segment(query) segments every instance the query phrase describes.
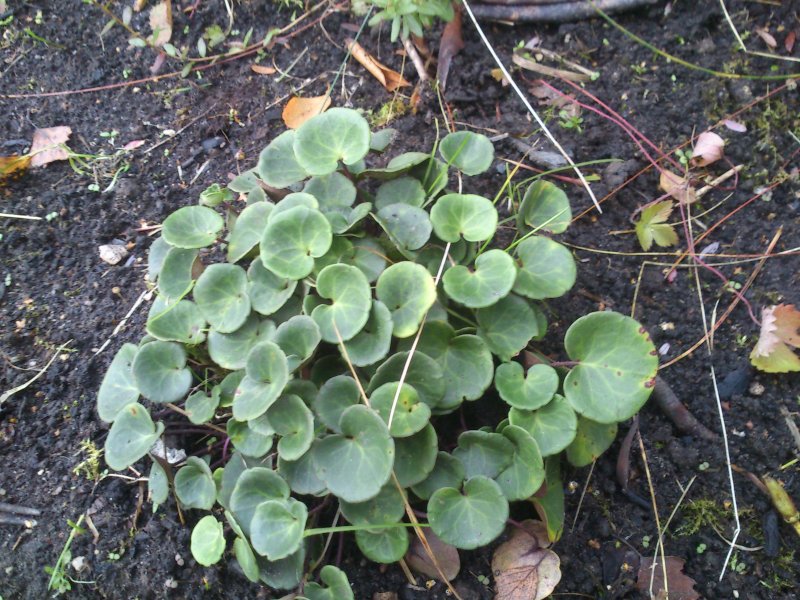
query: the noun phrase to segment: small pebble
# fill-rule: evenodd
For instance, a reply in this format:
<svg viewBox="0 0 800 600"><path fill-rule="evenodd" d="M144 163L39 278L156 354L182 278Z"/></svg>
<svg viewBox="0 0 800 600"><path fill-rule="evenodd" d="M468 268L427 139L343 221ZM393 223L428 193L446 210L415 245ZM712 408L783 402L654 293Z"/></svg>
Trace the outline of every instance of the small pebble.
<svg viewBox="0 0 800 600"><path fill-rule="evenodd" d="M749 390L750 394L754 396L761 396L765 391L764 385L758 382L754 382L750 385Z"/></svg>

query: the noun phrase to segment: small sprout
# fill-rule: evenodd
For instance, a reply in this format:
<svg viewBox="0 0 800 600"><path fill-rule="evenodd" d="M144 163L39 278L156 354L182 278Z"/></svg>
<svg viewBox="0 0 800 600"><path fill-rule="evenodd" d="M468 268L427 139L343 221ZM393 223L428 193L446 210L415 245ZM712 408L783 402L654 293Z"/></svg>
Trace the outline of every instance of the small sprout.
<svg viewBox="0 0 800 600"><path fill-rule="evenodd" d="M707 462L703 462L698 465L698 470L703 471L705 471L709 469L710 468L710 464Z"/></svg>
<svg viewBox="0 0 800 600"><path fill-rule="evenodd" d="M700 543L696 548L696 553L699 554L703 554L707 549L707 545L704 543Z"/></svg>
<svg viewBox="0 0 800 600"><path fill-rule="evenodd" d="M645 535L642 539L642 546L646 549L650 547L651 538L649 535Z"/></svg>

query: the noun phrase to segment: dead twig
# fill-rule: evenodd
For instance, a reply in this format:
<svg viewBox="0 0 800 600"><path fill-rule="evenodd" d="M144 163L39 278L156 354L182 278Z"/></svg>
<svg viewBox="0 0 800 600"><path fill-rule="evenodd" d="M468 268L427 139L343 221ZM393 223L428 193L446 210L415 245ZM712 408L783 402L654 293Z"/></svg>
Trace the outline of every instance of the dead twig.
<svg viewBox="0 0 800 600"><path fill-rule="evenodd" d="M73 341L69 340L63 344L55 351L53 355L44 367L32 378L22 384L3 393L0 397L0 406L13 395L25 389L31 385L44 374L51 365L66 347Z"/></svg>
<svg viewBox="0 0 800 600"><path fill-rule="evenodd" d="M476 17L484 19L503 21L526 22L563 22L589 18L597 15L596 7L606 12L618 12L649 5L655 4L657 0L597 0L593 3L582 0L551 1L545 4L540 0L484 0L485 4L474 5L473 10Z"/></svg>
<svg viewBox="0 0 800 600"><path fill-rule="evenodd" d="M719 436L700 423L686 407L677 397L669 385L660 377L656 377L656 381L654 389L651 396L665 415L668 416L678 429L684 433L696 436L709 441L717 441Z"/></svg>

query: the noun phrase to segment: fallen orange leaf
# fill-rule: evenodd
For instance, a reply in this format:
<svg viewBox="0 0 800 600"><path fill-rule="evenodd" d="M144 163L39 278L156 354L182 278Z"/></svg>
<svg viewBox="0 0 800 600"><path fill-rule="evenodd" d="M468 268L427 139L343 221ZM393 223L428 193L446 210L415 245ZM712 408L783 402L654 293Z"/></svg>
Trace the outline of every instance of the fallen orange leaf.
<svg viewBox="0 0 800 600"><path fill-rule="evenodd" d="M402 75L379 62L366 51L359 43L351 39L347 39L346 45L353 57L373 75L389 92L393 92L399 88L411 85L408 81L404 79Z"/></svg>
<svg viewBox="0 0 800 600"><path fill-rule="evenodd" d="M8 178L14 176L21 176L27 169L31 160L31 155L0 156L0 185Z"/></svg>
<svg viewBox="0 0 800 600"><path fill-rule="evenodd" d="M30 151L31 158L30 163L30 167L39 167L54 161L65 160L69 157L69 151L63 146L68 140L72 132L71 128L67 126L58 126L49 128L36 129L33 134L32 143Z"/></svg>
<svg viewBox="0 0 800 600"><path fill-rule="evenodd" d="M331 102L330 96L326 94L318 97L292 97L287 103L282 113L282 117L286 126L291 129L296 129L313 116L323 113L330 106Z"/></svg>
<svg viewBox="0 0 800 600"><path fill-rule="evenodd" d="M251 64L251 70L256 73L263 75L270 75L276 73L276 69L274 67L266 66L267 65Z"/></svg>

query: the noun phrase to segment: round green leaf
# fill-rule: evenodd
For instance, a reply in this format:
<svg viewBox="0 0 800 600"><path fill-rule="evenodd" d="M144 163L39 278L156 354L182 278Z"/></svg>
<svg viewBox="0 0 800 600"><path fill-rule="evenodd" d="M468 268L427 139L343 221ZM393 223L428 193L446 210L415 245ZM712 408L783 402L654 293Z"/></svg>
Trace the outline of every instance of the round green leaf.
<svg viewBox="0 0 800 600"><path fill-rule="evenodd" d="M526 430L536 441L542 456L546 457L562 451L571 443L575 436L577 427L577 418L574 411L563 397L556 394L549 403L540 409L533 411L524 410L513 408L509 411L509 422Z"/></svg>
<svg viewBox="0 0 800 600"><path fill-rule="evenodd" d="M576 436L566 450L567 459L573 466L582 467L589 465L608 449L616 438L618 427L617 423L605 424L595 422L579 415Z"/></svg>
<svg viewBox="0 0 800 600"><path fill-rule="evenodd" d="M509 510L507 501L499 485L494 481L481 475L465 482L462 493L453 488L443 488L434 493L428 502L428 516L432 530L442 541L458 548L473 549L488 544L500 535L504 529Z"/></svg>
<svg viewBox="0 0 800 600"><path fill-rule="evenodd" d="M246 207L239 215L228 239L227 260L232 263L237 262L247 255L260 241L274 205L267 202L257 202Z"/></svg>
<svg viewBox="0 0 800 600"><path fill-rule="evenodd" d="M222 333L230 333L240 328L249 315L251 307L249 297L247 293L247 274L240 266L229 264L213 264L208 267L198 279L194 289L194 298L200 311L212 328Z"/></svg>
<svg viewBox="0 0 800 600"><path fill-rule="evenodd" d="M186 366L186 353L181 345L173 342L154 341L145 345L138 350L133 362L132 371L137 387L143 396L154 402L163 403L175 402L181 399L189 390L192 380L192 373Z"/></svg>
<svg viewBox="0 0 800 600"><path fill-rule="evenodd" d="M233 547L234 555L245 576L254 583L259 581L259 571L255 556L249 544L245 538L237 537L234 541Z"/></svg>
<svg viewBox="0 0 800 600"><path fill-rule="evenodd" d="M357 224L369 215L372 208L371 202L363 202L352 208L333 206L335 207L322 208L321 211L329 221L333 232L338 235L343 234L354 228Z"/></svg>
<svg viewBox="0 0 800 600"><path fill-rule="evenodd" d="M339 503L342 514L348 522L356 526L383 525L399 522L405 514L405 507L403 498L393 482L389 482L381 488L380 492L373 498L364 502L354 503L340 500Z"/></svg>
<svg viewBox="0 0 800 600"><path fill-rule="evenodd" d="M433 278L423 266L410 262L405 261L393 265L384 270L378 278L376 286L376 293L377 299L384 303L391 312L394 325L393 330L394 337L402 338L409 337L415 334L426 313L436 299L436 293Z"/></svg>
<svg viewBox="0 0 800 600"><path fill-rule="evenodd" d="M224 227L224 219L214 210L204 206L187 206L179 209L168 216L163 222L162 235L165 241L176 248L193 249L206 247L212 244Z"/></svg>
<svg viewBox="0 0 800 600"><path fill-rule="evenodd" d="M508 425L502 431L502 435L508 439L514 446L514 451L511 463L495 478L509 502L527 499L537 492L544 481L545 476L544 463L536 441L525 429L512 425Z"/></svg>
<svg viewBox="0 0 800 600"><path fill-rule="evenodd" d="M191 456L187 458L186 464L177 471L174 479L175 493L185 508L194 508L210 510L216 501L216 486L210 469L207 463L198 457Z"/></svg>
<svg viewBox="0 0 800 600"><path fill-rule="evenodd" d="M363 158L369 150L370 137L369 126L366 120L353 109L333 108L310 119L297 128L293 148L298 162L306 172L312 175L326 175L335 171L340 159L346 164L354 163Z"/></svg>
<svg viewBox="0 0 800 600"><path fill-rule="evenodd" d="M147 279L152 282L155 282L161 271L167 253L172 247L160 236L153 241L148 250L148 264Z"/></svg>
<svg viewBox="0 0 800 600"><path fill-rule="evenodd" d="M433 409L441 402L445 392L445 383L442 370L438 363L421 351L417 351L413 355L404 381L414 388L423 402ZM386 383L393 382L399 382L408 357L408 352L399 352L394 354L378 368L367 389L367 394L372 394L377 388Z"/></svg>
<svg viewBox="0 0 800 600"><path fill-rule="evenodd" d="M501 398L510 405L520 409L535 410L547 404L551 400L558 389L559 379L557 372L550 365L538 364L532 365L525 374L522 365L516 362L502 363L497 368L495 376L495 386Z"/></svg>
<svg viewBox="0 0 800 600"><path fill-rule="evenodd" d="M445 291L450 298L470 308L480 308L490 306L507 296L514 284L517 274L514 261L505 251L498 249L493 249L482 254L476 259L474 271L463 265L455 266L446 271L442 279Z"/></svg>
<svg viewBox="0 0 800 600"><path fill-rule="evenodd" d="M306 555L305 550L305 545L301 545L297 551L288 557L277 561L270 561L258 556L256 558L259 569L259 576L261 581L273 589L288 590L297 587L305 572L304 568ZM306 591L308 588L308 584L306 584Z"/></svg>
<svg viewBox="0 0 800 600"><path fill-rule="evenodd" d="M435 466L438 448L438 441L436 432L429 422L421 431L409 437L395 439L395 450L394 471L400 485L405 488L415 485L425 480L430 474Z"/></svg>
<svg viewBox="0 0 800 600"><path fill-rule="evenodd" d="M214 183L200 193L199 202L202 205L214 208L224 202L230 202L236 199L232 189L224 188L217 183Z"/></svg>
<svg viewBox="0 0 800 600"><path fill-rule="evenodd" d="M190 395L187 399L185 407L189 420L194 424L200 424L208 422L212 419L219 404L220 392L219 387L215 387L211 395L207 395L204 391L200 390Z"/></svg>
<svg viewBox="0 0 800 600"><path fill-rule="evenodd" d="M251 264L247 273L248 277L247 292L251 302L251 306L254 311L264 315L271 315L284 306L294 293L297 285L296 280L279 277L263 266L261 259L257 258Z"/></svg>
<svg viewBox="0 0 800 600"><path fill-rule="evenodd" d="M527 227L536 230L541 230L553 233L563 233L571 223L572 215L570 204L566 194L558 187L552 183L540 178L527 189L520 206L517 218L517 226L520 231L524 231Z"/></svg>
<svg viewBox="0 0 800 600"><path fill-rule="evenodd" d="M245 370L241 369L227 374L219 385L220 391L220 406L224 408L232 406L237 388L245 376Z"/></svg>
<svg viewBox="0 0 800 600"><path fill-rule="evenodd" d="M296 280L302 279L312 272L314 265L314 259L323 255L328 251L332 241L331 226L323 214L317 210L302 206L296 206L277 215L273 214L267 227L264 231L260 246L261 260L264 266L280 277Z"/></svg>
<svg viewBox="0 0 800 600"><path fill-rule="evenodd" d="M275 334L275 327L272 321L260 319L257 315L251 313L247 318L242 326L232 333L221 333L215 330L211 330L208 335L207 349L212 360L217 364L225 369L232 370L239 370L245 367L248 354L255 345L263 341L271 341Z"/></svg>
<svg viewBox="0 0 800 600"><path fill-rule="evenodd" d="M239 476L230 498L230 509L234 514L237 521L246 534L250 534L250 526L257 506L266 501L282 501L288 499L290 490L285 480L273 470L262 467L255 467L246 470Z"/></svg>
<svg viewBox="0 0 800 600"><path fill-rule="evenodd" d="M467 175L478 175L488 170L494 158L494 147L492 143L486 136L468 131L461 131L448 134L440 143L439 150L441 155L447 163L460 170Z"/></svg>
<svg viewBox="0 0 800 600"><path fill-rule="evenodd" d="M336 207L350 208L356 200L357 192L355 186L347 177L338 172L334 172L327 175L312 178L304 185L303 192L313 195L319 202L320 210L324 213L327 208Z"/></svg>
<svg viewBox="0 0 800 600"><path fill-rule="evenodd" d="M417 179L410 177L401 177L382 184L377 191L375 201L375 209L379 211L389 205L399 203L421 208L425 200L425 191L420 183Z"/></svg>
<svg viewBox="0 0 800 600"><path fill-rule="evenodd" d="M319 478L317 474L312 452L307 452L295 461L287 461L279 456L278 461L278 471L283 478L287 481L294 493L304 495L320 495L327 494L327 489L324 481Z"/></svg>
<svg viewBox="0 0 800 600"><path fill-rule="evenodd" d="M218 491L218 502L226 509L230 509L230 501L232 493L239 478L248 468L245 458L237 450L232 455L224 467Z"/></svg>
<svg viewBox="0 0 800 600"><path fill-rule="evenodd" d="M337 375L327 380L322 386L313 404L313 409L322 423L336 433L341 433L339 426L340 420L345 410L360 403L360 392L357 384L353 378L348 375Z"/></svg>
<svg viewBox="0 0 800 600"><path fill-rule="evenodd" d="M272 561L285 558L297 551L302 543L307 516L307 508L303 503L291 498L283 501L271 500L263 502L256 507L251 523L251 531L250 538L254 550Z"/></svg>
<svg viewBox="0 0 800 600"><path fill-rule="evenodd" d="M277 446L279 456L287 460L297 460L307 452L314 439L314 422L312 414L301 398L295 395L284 395L270 407L267 413L267 418L277 434L281 436Z"/></svg>
<svg viewBox="0 0 800 600"><path fill-rule="evenodd" d="M294 152L295 130L290 130L278 135L260 154L257 169L260 178L269 185L276 188L285 188L306 178L308 174L298 162Z"/></svg>
<svg viewBox="0 0 800 600"><path fill-rule="evenodd" d="M196 304L187 300L181 300L177 302L169 302L162 296L158 296L154 302L149 312L146 327L148 334L159 340L180 342L187 345L196 345L205 340L205 334L206 322Z"/></svg>
<svg viewBox="0 0 800 600"><path fill-rule="evenodd" d="M455 488L459 490L465 478L465 470L463 465L459 459L446 452L440 451L437 455L433 471L421 482L413 486L412 491L423 500L427 500L438 490L442 488Z"/></svg>
<svg viewBox="0 0 800 600"><path fill-rule="evenodd" d="M169 482L165 471L158 461L153 460L148 479L148 485L149 497L153 505L153 512L156 512L158 506L163 504L167 501L169 493Z"/></svg>
<svg viewBox="0 0 800 600"><path fill-rule="evenodd" d="M199 252L195 250L176 248L170 248L165 255L158 279L158 289L160 294L171 300L177 300L182 298L191 290L193 283L193 272Z"/></svg>
<svg viewBox="0 0 800 600"><path fill-rule="evenodd" d="M372 410L362 405L357 405L344 410L339 425L343 433L330 435L317 441L313 447L314 457L319 476L325 481L328 488L335 496L350 502L363 502L377 495L382 487L390 477L394 460L394 443L383 420Z"/></svg>
<svg viewBox="0 0 800 600"><path fill-rule="evenodd" d="M387 260L384 251L379 244L370 238L360 238L352 241L352 249L345 252L340 256L340 261L357 267L366 275L369 282L372 283L376 280L386 267Z"/></svg>
<svg viewBox="0 0 800 600"><path fill-rule="evenodd" d="M539 309L533 306L526 300L512 293L493 305L476 310L478 326L478 334L486 343L490 350L502 360L507 361L524 349L531 339L543 335L546 322L543 315Z"/></svg>
<svg viewBox="0 0 800 600"><path fill-rule="evenodd" d="M304 593L309 600L353 600L354 596L346 575L339 569L332 565L325 565L320 572L320 579L328 586L324 588L315 582L307 583L304 589Z"/></svg>
<svg viewBox="0 0 800 600"><path fill-rule="evenodd" d="M110 468L114 470L122 470L132 465L146 454L164 430L164 426L161 422L154 424L149 414L143 405L134 402L126 405L116 413L115 418L105 442L105 459Z"/></svg>
<svg viewBox="0 0 800 600"><path fill-rule="evenodd" d="M207 515L200 520L192 530L190 547L192 555L198 563L204 566L210 566L218 562L221 558L225 549L225 542L223 530L223 525L216 518L211 515Z"/></svg>
<svg viewBox="0 0 800 600"><path fill-rule="evenodd" d="M497 211L491 201L481 196L470 194L447 194L439 198L431 210L430 218L436 235L443 241L454 243L462 238L471 242L485 241L493 236L497 227L498 217Z"/></svg>
<svg viewBox="0 0 800 600"><path fill-rule="evenodd" d="M403 383L399 393L394 414L392 415L392 408L398 388L398 382L392 382L381 385L373 392L370 398L370 405L383 419L388 424L391 415L392 423L389 429L391 435L396 438L408 437L418 432L428 423L431 413L430 406L420 401L419 396L414 388L406 383Z"/></svg>
<svg viewBox="0 0 800 600"><path fill-rule="evenodd" d="M458 445L453 451L453 456L459 459L464 466L465 476L468 480L479 475L491 478L495 478L507 467L511 464L513 458L514 446L507 438L500 434L487 432L479 430L470 430L460 434L458 438Z"/></svg>
<svg viewBox="0 0 800 600"><path fill-rule="evenodd" d="M323 340L333 344L351 339L363 328L368 319L372 302L370 287L366 277L358 268L343 264L334 264L326 267L321 271L317 279L317 292L320 297L331 300L331 304L319 304L310 315L319 326Z"/></svg>
<svg viewBox="0 0 800 600"><path fill-rule="evenodd" d="M514 292L532 299L556 298L562 296L574 285L576 277L576 268L574 258L567 248L551 239L539 236L531 236L520 243L517 249L518 258L521 263L514 286Z"/></svg>
<svg viewBox="0 0 800 600"><path fill-rule="evenodd" d="M315 210L319 210L320 207L317 198L310 194L302 192L294 192L287 195L277 204L271 213L269 220L271 220L293 208L300 206Z"/></svg>
<svg viewBox="0 0 800 600"><path fill-rule="evenodd" d="M447 164L438 159L426 155L426 160L412 167L408 171L409 175L418 179L425 190L428 197L432 198L436 196L446 187L448 180L448 168Z"/></svg>
<svg viewBox="0 0 800 600"><path fill-rule="evenodd" d="M260 458L266 455L272 447L273 443L273 437L271 432L267 433L260 431L258 427L251 427L249 423L256 421L244 422L233 419L228 419L226 426L227 434L233 444L234 448L244 456L255 458Z"/></svg>
<svg viewBox="0 0 800 600"><path fill-rule="evenodd" d="M401 203L396 203L385 206L378 211L375 218L387 234L393 243L401 252L417 250L423 246L429 240L432 229L431 221L427 213L424 209Z"/></svg>
<svg viewBox="0 0 800 600"><path fill-rule="evenodd" d="M293 371L311 357L321 340L320 329L313 319L305 315L298 315L279 325L274 336L274 341L283 351L287 358L288 371Z"/></svg>
<svg viewBox="0 0 800 600"><path fill-rule="evenodd" d="M123 345L113 359L102 381L97 398L97 409L99 417L106 422L113 422L118 412L127 405L136 402L139 396L139 391L134 379L132 371L132 365L138 350L136 345L127 343Z"/></svg>
<svg viewBox="0 0 800 600"><path fill-rule="evenodd" d="M409 547L409 537L406 527L400 526L393 528L385 528L379 531L357 530L355 536L357 545L363 554L370 560L384 564L395 563L404 557Z"/></svg>
<svg viewBox="0 0 800 600"><path fill-rule="evenodd" d="M363 329L348 341L344 345L351 362L354 366L361 367L373 364L382 359L388 354L391 343L393 324L391 314L386 306L378 300L373 300L369 317Z"/></svg>
<svg viewBox="0 0 800 600"><path fill-rule="evenodd" d="M630 317L611 312L597 312L582 317L574 322L567 331L564 344L567 353L572 360L580 362L567 373L564 383L565 396L573 408L587 418L602 423L620 422L633 416L647 400L653 389L658 366L658 357L653 343L644 327Z"/></svg>
<svg viewBox="0 0 800 600"><path fill-rule="evenodd" d="M246 366L246 375L237 388L233 404L233 413L235 420L246 421L256 418L263 414L280 395L288 381L289 373L286 356L280 348L274 343L268 341L257 344L249 353Z"/></svg>

